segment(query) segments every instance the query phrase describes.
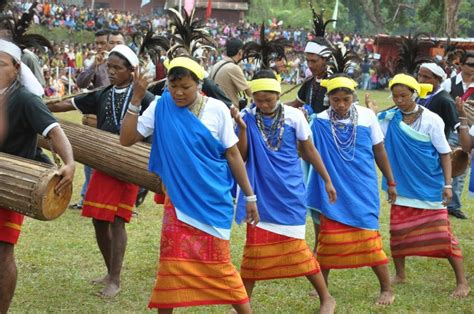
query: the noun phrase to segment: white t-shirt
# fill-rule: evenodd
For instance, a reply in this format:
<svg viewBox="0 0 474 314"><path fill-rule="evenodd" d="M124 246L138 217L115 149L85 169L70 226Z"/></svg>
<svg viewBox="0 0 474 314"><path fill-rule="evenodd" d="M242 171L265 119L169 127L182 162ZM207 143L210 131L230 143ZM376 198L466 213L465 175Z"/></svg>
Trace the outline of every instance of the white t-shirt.
<svg viewBox="0 0 474 314"><path fill-rule="evenodd" d="M444 129L445 125L440 116L426 108L424 108L420 118L415 122L416 126L413 128L418 132L428 135L433 145L440 154L446 154L451 152L451 149L447 141L444 133ZM386 134L390 120L384 120L380 121L380 125L384 134Z"/></svg>
<svg viewBox="0 0 474 314"><path fill-rule="evenodd" d="M209 130L215 139L216 139L227 149L233 146L238 142L238 138L234 132L232 118L229 110L225 104L221 101L207 96L207 100L204 104L200 120ZM138 121L137 129L140 134L145 137L149 137L153 134L155 122L155 109L160 97L156 97L155 99L139 118Z"/></svg>
<svg viewBox="0 0 474 314"><path fill-rule="evenodd" d="M373 146L383 142L384 138L384 134L381 129L379 122L373 111L367 108L358 105L354 105L358 113L358 126L368 127L370 130L370 134ZM320 119L324 119L329 120L328 109L318 114L317 117ZM350 124L350 118L345 120L339 120L339 122L346 124Z"/></svg>
<svg viewBox="0 0 474 314"><path fill-rule="evenodd" d="M284 110L285 124L286 125L294 129L296 134L296 138L300 141L304 141L308 140L311 134L311 130L307 121L302 111L296 108L287 105L283 105ZM256 107L249 109L254 116L256 112ZM245 111L243 111L241 115L245 115Z"/></svg>

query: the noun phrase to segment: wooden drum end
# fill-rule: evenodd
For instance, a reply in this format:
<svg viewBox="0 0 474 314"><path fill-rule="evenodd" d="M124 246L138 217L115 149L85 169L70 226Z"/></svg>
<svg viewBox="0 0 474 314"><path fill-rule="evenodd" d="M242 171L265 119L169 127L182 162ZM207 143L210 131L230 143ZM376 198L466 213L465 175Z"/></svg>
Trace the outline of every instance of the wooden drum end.
<svg viewBox="0 0 474 314"><path fill-rule="evenodd" d="M60 194L56 194L54 189L57 184L61 179L59 175L54 175L48 183L45 193L43 194L41 202L43 206L41 206L44 219L40 220L52 220L57 218L63 214L68 206L70 202L72 195L72 185L70 185L66 188L62 190Z"/></svg>

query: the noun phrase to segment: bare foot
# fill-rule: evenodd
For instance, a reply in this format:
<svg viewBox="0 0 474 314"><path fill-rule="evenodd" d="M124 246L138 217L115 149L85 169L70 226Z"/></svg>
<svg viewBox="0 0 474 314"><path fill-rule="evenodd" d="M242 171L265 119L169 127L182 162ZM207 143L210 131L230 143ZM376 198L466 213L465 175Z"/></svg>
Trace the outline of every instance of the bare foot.
<svg viewBox="0 0 474 314"><path fill-rule="evenodd" d="M109 276L108 274L102 277L100 277L91 281L92 284L97 285L107 285L109 282Z"/></svg>
<svg viewBox="0 0 474 314"><path fill-rule="evenodd" d="M336 302L334 298L331 295L331 297L320 304L319 314L333 314L335 310L336 306Z"/></svg>
<svg viewBox="0 0 474 314"><path fill-rule="evenodd" d="M400 284L404 284L406 281L405 277L401 277L397 275L395 275L395 276L391 278L391 284L393 285Z"/></svg>
<svg viewBox="0 0 474 314"><path fill-rule="evenodd" d="M307 294L312 297L319 298L319 296L316 290L313 290Z"/></svg>
<svg viewBox="0 0 474 314"><path fill-rule="evenodd" d="M104 298L112 298L116 296L120 291L121 290L120 285L118 285L114 283L108 283L106 287L99 293L99 297L100 296Z"/></svg>
<svg viewBox="0 0 474 314"><path fill-rule="evenodd" d="M376 302L377 305L381 305L384 306L393 304L394 300L395 300L395 296L392 290L388 291L382 291L379 296L379 297Z"/></svg>
<svg viewBox="0 0 474 314"><path fill-rule="evenodd" d="M463 298L467 297L470 291L470 288L467 282L462 284L458 284L455 289L451 294L451 297L456 298Z"/></svg>

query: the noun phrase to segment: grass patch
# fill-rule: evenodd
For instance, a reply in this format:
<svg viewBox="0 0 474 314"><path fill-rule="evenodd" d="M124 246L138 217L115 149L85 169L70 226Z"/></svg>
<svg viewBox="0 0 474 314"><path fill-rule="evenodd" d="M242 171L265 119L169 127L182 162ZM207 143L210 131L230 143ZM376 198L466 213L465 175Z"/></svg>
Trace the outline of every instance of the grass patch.
<svg viewBox="0 0 474 314"><path fill-rule="evenodd" d="M100 289L88 282L104 274L105 270L95 239L91 220L80 216L80 211L69 210L60 218L51 222L42 222L26 218L19 243L16 247L16 256L19 272L18 284L11 308L12 313L38 312L125 313L146 313L148 301L154 281L158 256L163 208L154 204L149 196L145 203L138 209L139 215L127 226L128 244L122 276L123 284L122 292L113 300L103 300L93 294ZM330 277L330 291L338 301L338 313L473 313L473 295L463 300L452 300L448 295L454 287L455 279L448 262L443 259L407 258L408 283L395 287L396 297L395 304L387 308L375 307L374 302L379 289L375 274L368 268L332 271ZM319 307L318 300L307 296L312 286L303 278L258 282L254 293L253 306L255 313L314 313ZM474 261L472 257L474 252L473 201L464 196L463 201L465 212L470 216L469 220L451 219L452 227L461 245L465 259L465 267L469 282L473 284ZM245 239L245 227L234 226L231 239L232 261L239 268ZM389 252L389 207L381 191L381 230L387 255ZM230 307L224 306L181 308L177 313L226 313ZM387 92L370 92L381 108L391 105ZM78 199L83 177L82 165L77 166L73 200ZM307 243L312 247L314 240L312 224L308 218ZM79 123L80 113L74 112L57 115ZM294 93L284 100L294 99ZM358 97L363 100L363 93ZM393 274L393 264L390 268Z"/></svg>

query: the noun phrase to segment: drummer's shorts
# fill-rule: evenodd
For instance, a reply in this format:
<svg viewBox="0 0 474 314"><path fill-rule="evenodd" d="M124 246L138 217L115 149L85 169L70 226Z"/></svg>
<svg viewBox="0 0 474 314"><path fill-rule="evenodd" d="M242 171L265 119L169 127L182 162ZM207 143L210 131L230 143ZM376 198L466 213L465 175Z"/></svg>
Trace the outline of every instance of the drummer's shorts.
<svg viewBox="0 0 474 314"><path fill-rule="evenodd" d="M0 208L0 242L4 242L12 244L16 244L18 240L23 222L24 218L24 215L15 212L4 208Z"/></svg>

